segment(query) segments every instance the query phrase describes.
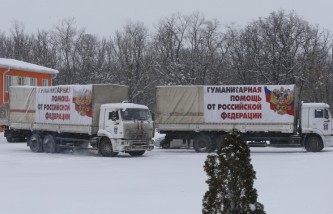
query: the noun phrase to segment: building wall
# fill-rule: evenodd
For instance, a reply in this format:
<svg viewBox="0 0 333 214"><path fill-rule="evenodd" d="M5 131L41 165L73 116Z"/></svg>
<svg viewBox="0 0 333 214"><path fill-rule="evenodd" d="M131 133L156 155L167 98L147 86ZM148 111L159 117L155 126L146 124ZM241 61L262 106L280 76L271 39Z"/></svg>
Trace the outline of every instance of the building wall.
<svg viewBox="0 0 333 214"><path fill-rule="evenodd" d="M12 69L11 68L9 72L6 71L8 70L4 68L0 68L0 107L5 101L5 103L8 102L9 95L5 88L5 85L4 85L6 81L5 79L6 77L4 76L16 76L23 77L36 78L37 80L37 86L42 86L43 79L48 81L47 82L48 86L51 86L52 84L52 74L44 73L40 73L28 71L23 71Z"/></svg>

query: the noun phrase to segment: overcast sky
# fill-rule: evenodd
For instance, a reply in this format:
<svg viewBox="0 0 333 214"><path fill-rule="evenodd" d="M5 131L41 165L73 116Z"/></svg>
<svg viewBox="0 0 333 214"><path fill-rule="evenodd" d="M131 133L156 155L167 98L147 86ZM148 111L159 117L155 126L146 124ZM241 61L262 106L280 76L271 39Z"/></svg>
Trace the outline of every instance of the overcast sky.
<svg viewBox="0 0 333 214"><path fill-rule="evenodd" d="M332 16L333 0L0 0L1 5L0 20L0 31L7 33L12 28L14 21L17 21L25 26L25 32L34 33L38 30L50 30L64 18L75 18L76 24L79 28L85 28L87 33L95 34L101 37L109 37L117 30L121 30L124 25L130 21L141 21L151 30L162 17L168 17L177 12L187 15L197 11L204 15L208 19L217 19L222 25L233 23L243 26L259 17L268 17L270 12L282 9L288 12L294 9L298 15L311 24L317 24L322 28L327 29L333 33L333 25Z"/></svg>

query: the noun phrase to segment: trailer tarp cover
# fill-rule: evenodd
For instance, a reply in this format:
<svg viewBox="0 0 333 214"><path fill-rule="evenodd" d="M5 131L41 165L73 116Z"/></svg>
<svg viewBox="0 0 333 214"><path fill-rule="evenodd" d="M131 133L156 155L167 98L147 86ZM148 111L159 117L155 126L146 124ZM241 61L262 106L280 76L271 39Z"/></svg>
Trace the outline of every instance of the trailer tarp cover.
<svg viewBox="0 0 333 214"><path fill-rule="evenodd" d="M160 86L162 87L157 87L156 96L156 123L185 123L187 124L204 123L204 108L203 104L204 100L203 93L203 87L198 86L196 87L186 86L172 87L164 86L166 87Z"/></svg>
<svg viewBox="0 0 333 214"><path fill-rule="evenodd" d="M82 133L96 134L98 130L99 122L100 105L108 103L120 103L128 99L128 87L123 85L101 84L94 84L90 85L63 85L43 87L23 86L16 86L10 87L10 109L9 122L13 128L22 129L30 129L32 126L41 130Z"/></svg>
<svg viewBox="0 0 333 214"><path fill-rule="evenodd" d="M238 125L242 124L257 125L283 125L292 126L295 122L295 115L297 104L295 100L295 85L213 85L209 86L160 86L156 88L156 124L233 124Z"/></svg>

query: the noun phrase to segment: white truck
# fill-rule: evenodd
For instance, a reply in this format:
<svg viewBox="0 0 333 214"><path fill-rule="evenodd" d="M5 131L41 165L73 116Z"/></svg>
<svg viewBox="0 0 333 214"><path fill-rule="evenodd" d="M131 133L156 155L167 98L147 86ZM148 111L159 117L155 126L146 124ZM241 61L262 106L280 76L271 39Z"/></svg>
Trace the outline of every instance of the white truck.
<svg viewBox="0 0 333 214"><path fill-rule="evenodd" d="M155 124L158 132L166 134L165 138L161 143L162 147L167 148L170 146L170 142L175 139L182 139L184 143L192 144L196 152L212 152L222 144L224 139L224 135L233 129L238 130L244 139L253 145L260 146L303 146L307 151L314 152L320 151L325 147L332 146L332 119L328 104L322 103L304 103L298 100L295 85L216 85L212 86L158 86L156 89L156 107L155 111L156 115Z"/></svg>
<svg viewBox="0 0 333 214"><path fill-rule="evenodd" d="M105 84L97 84L95 85L64 85L45 87L18 86L10 88L10 94L8 116L4 121L4 135L9 143L10 142L22 139L26 139L28 145L33 152L39 152L54 153L64 149L84 148L97 149L102 156L114 156L121 152L129 153L132 156L139 156L145 153L145 150L153 150L153 122L148 107L142 105L124 102L123 101L128 99L128 86Z"/></svg>

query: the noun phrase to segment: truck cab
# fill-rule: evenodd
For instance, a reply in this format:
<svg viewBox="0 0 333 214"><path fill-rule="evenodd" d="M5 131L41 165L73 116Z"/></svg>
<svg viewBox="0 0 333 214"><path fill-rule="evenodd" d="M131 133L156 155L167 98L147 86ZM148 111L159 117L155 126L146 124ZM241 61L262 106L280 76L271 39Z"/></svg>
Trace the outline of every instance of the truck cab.
<svg viewBox="0 0 333 214"><path fill-rule="evenodd" d="M305 141L305 149L312 151L320 151L324 147L328 147L332 145L332 116L329 110L329 105L325 103L303 103L302 106L301 121L301 125L302 133L304 137Z"/></svg>
<svg viewBox="0 0 333 214"><path fill-rule="evenodd" d="M152 140L153 134L153 121L148 107L142 105L130 103L115 103L113 104L103 104L100 109L99 128L97 135L101 138L99 145L99 151L104 156L114 156L120 151L128 153L133 156L138 156L143 154L147 150L149 151L153 149L153 144Z"/></svg>

